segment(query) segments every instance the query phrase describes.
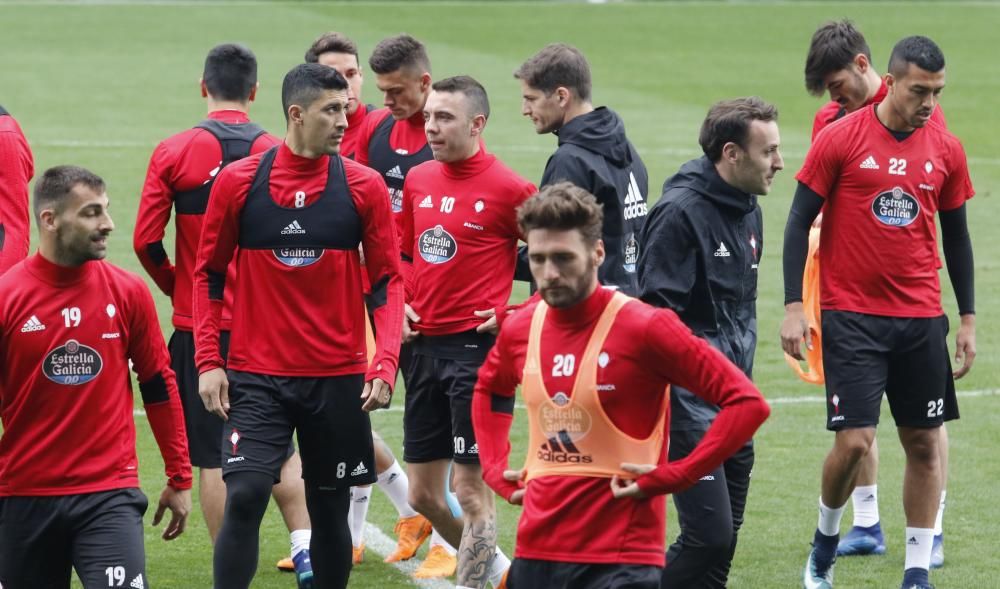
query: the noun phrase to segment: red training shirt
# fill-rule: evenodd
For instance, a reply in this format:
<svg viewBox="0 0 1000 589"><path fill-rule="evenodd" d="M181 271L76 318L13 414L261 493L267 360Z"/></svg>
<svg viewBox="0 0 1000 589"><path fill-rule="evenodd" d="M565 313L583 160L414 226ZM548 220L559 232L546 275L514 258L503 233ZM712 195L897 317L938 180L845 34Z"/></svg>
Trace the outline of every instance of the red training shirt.
<svg viewBox="0 0 1000 589"><path fill-rule="evenodd" d="M30 235L29 204L28 185L34 174L33 156L27 141L16 120L10 115L0 115L0 276L16 263L27 257L29 251Z"/></svg>
<svg viewBox="0 0 1000 589"><path fill-rule="evenodd" d="M433 336L458 333L476 328L484 319L474 316L474 311L494 308L507 303L511 291L520 233L517 222L517 208L537 190L533 184L517 174L492 154L480 149L474 156L460 162L445 163L432 160L410 169L404 184L403 210L400 216L403 240L401 245L407 301L421 319L414 327L423 334Z"/></svg>
<svg viewBox="0 0 1000 589"><path fill-rule="evenodd" d="M175 328L186 331L194 331L192 295L194 268L204 215L182 214L176 215L175 248L175 267L168 256L160 260L151 252L162 249L162 241L170 219L176 193L192 190L210 181L218 173L222 156L221 144L209 131L199 128L192 128L167 138L156 147L150 160L138 210L133 240L134 249L143 266L163 293L171 297L174 311L172 321ZM242 124L250 122L247 113L234 110L222 110L209 113L207 118L229 124ZM251 154L260 153L281 142L279 138L269 134L263 134L251 145ZM230 288L226 293L221 322L221 330L229 330L231 326L231 312L234 289ZM235 284L235 263L229 267L228 284Z"/></svg>
<svg viewBox="0 0 1000 589"><path fill-rule="evenodd" d="M601 403L608 417L623 432L634 437L647 438L659 416L649 408L657 406L668 384L675 383L722 407L720 413L696 450L683 460L667 464L665 448L656 470L637 479L640 487L648 496L644 499L614 499L607 478L571 476L543 476L529 481L517 533L515 557L565 562L664 565L666 514L663 493L679 491L692 485L748 441L770 412L767 403L745 375L707 342L693 335L672 310L654 308L635 299L621 309L603 347L609 361L603 366L577 366L597 320L615 293L600 287L583 302L568 309L549 308L541 336L541 373L549 395L572 394L576 375L581 369L597 370L597 384ZM499 494L507 499L519 486L503 479L502 472L509 467L511 414L493 411L494 397L513 397L523 372L531 320L537 301L531 301L507 319L480 372L473 399L472 414L484 480Z"/></svg>
<svg viewBox="0 0 1000 589"><path fill-rule="evenodd" d="M340 153L345 157L351 159L355 159L358 142L363 126L368 114L368 106L364 104L360 104L353 114L348 116L348 126L341 141Z"/></svg>
<svg viewBox="0 0 1000 589"><path fill-rule="evenodd" d="M179 489L191 489L192 477L180 399L150 292L140 278L103 261L91 261L75 268L57 266L37 253L13 268L0 279L0 412L4 430L0 440L0 496L50 496L89 493L139 486L129 360L133 362L148 419L165 463L169 486Z"/></svg>
<svg viewBox="0 0 1000 589"><path fill-rule="evenodd" d="M821 308L885 316L908 317L934 317L942 314L934 213L958 208L974 195L963 148L959 140L933 119L900 142L877 118L875 105L854 112L819 134L796 178L826 200L820 246L821 282Z"/></svg>
<svg viewBox="0 0 1000 589"><path fill-rule="evenodd" d="M413 154L421 150L427 143L424 127L424 117L422 109L407 119L400 121L396 121L391 131L389 139L390 147L402 153ZM370 164L369 157L369 146L372 136L376 129L387 117L391 116L391 111L387 108L381 108L367 113L356 139L355 154L355 160L367 166Z"/></svg>
<svg viewBox="0 0 1000 589"><path fill-rule="evenodd" d="M196 362L201 373L225 365L219 351L219 311L210 294L208 272L218 275L225 270L235 253L237 268L236 289L228 368L269 375L319 377L363 373L367 359L360 257L358 250L328 250L310 267L309 280L303 280L278 261L271 251L238 249L242 210L261 159L260 154L238 161L223 169L213 185L201 239L195 277L195 310ZM349 159L341 158L351 199L361 222L362 243L366 256L366 268L371 284L387 283L386 303L374 309L377 349L366 380L376 377L394 383L402 328L403 282L398 269L398 243L391 219L387 189L376 172ZM290 209L315 203L326 187L331 155L313 159L297 156L283 143L278 149L269 178L271 199L279 206Z"/></svg>

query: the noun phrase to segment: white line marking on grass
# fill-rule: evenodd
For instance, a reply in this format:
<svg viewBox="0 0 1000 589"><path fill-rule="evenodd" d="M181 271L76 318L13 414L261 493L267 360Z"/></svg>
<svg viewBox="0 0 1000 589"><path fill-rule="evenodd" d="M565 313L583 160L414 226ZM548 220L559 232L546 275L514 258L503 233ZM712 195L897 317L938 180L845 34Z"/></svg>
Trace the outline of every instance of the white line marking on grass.
<svg viewBox="0 0 1000 589"><path fill-rule="evenodd" d="M399 561L391 565L408 577L411 584L428 589L451 589L455 585L444 579L416 579L412 577L413 572L423 563L419 558L413 558L407 561ZM366 523L365 534L365 542L367 547L383 558L395 550L396 542L379 528L371 523Z"/></svg>

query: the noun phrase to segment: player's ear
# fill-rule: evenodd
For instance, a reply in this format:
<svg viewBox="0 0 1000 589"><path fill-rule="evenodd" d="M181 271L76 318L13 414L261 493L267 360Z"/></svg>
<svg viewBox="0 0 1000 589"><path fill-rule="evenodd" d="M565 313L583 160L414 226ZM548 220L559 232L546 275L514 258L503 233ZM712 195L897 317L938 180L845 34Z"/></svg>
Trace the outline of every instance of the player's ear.
<svg viewBox="0 0 1000 589"><path fill-rule="evenodd" d="M742 150L738 144L734 142L727 142L722 149L722 159L730 163L735 164L738 160Z"/></svg>
<svg viewBox="0 0 1000 589"><path fill-rule="evenodd" d="M432 79L430 73L426 72L421 74L420 81L421 92L428 92L430 88L432 83Z"/></svg>
<svg viewBox="0 0 1000 589"><path fill-rule="evenodd" d="M207 86L206 85L203 77L198 79L200 80L199 81L200 91L202 98L207 98L208 96Z"/></svg>
<svg viewBox="0 0 1000 589"><path fill-rule="evenodd" d="M259 90L260 84L258 81L251 90L248 98L248 102L253 102L255 99L257 91Z"/></svg>
<svg viewBox="0 0 1000 589"><path fill-rule="evenodd" d="M853 61L855 65L858 69L860 73L865 74L870 67L870 62L867 56L862 53L858 53L855 57Z"/></svg>
<svg viewBox="0 0 1000 589"><path fill-rule="evenodd" d="M303 120L303 114L304 110L303 107L297 104L291 104L288 108L288 112L287 112L289 124L301 125Z"/></svg>
<svg viewBox="0 0 1000 589"><path fill-rule="evenodd" d="M472 119L472 125L471 132L472 136L476 136L481 135L485 128L487 120L485 114L476 114Z"/></svg>
<svg viewBox="0 0 1000 589"><path fill-rule="evenodd" d="M594 258L595 262L598 267L602 265L606 257L606 253L604 244L603 239L598 239L595 245L594 252Z"/></svg>
<svg viewBox="0 0 1000 589"><path fill-rule="evenodd" d="M560 86L556 88L555 92L556 94L559 106L564 108L568 107L570 102L572 98L572 93L568 88Z"/></svg>
<svg viewBox="0 0 1000 589"><path fill-rule="evenodd" d="M38 217L38 224L40 231L53 233L57 232L56 221L58 215L56 210L50 207L41 210Z"/></svg>

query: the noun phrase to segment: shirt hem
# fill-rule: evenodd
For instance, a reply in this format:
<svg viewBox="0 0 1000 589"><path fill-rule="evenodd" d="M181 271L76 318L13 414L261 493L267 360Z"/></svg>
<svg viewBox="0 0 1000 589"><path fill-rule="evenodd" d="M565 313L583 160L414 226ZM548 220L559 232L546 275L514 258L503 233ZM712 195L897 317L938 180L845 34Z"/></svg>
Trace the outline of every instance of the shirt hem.
<svg viewBox="0 0 1000 589"><path fill-rule="evenodd" d="M661 568L665 566L665 545L662 550L648 554L638 554L634 553L626 554L619 552L610 554L606 552L598 553L583 553L579 552L569 553L552 553L521 549L515 549L515 558L520 558L582 564L620 564L657 566Z"/></svg>
<svg viewBox="0 0 1000 589"><path fill-rule="evenodd" d="M101 483L79 486L62 486L54 488L47 487L35 488L24 488L14 489L6 488L0 489L0 497L37 496L49 497L87 494L131 488L139 488L139 481L137 477L122 480L113 484L109 483Z"/></svg>

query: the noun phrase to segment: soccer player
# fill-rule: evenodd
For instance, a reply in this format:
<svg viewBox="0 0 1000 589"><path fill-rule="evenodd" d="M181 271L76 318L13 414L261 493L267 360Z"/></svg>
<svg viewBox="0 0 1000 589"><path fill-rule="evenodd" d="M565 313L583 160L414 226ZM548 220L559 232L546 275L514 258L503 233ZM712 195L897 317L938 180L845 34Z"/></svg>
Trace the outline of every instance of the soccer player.
<svg viewBox="0 0 1000 589"><path fill-rule="evenodd" d="M370 423L367 412L389 403L402 324L402 284L395 252L399 245L392 228L385 185L373 171L339 155L349 100L348 83L334 68L304 63L287 72L281 91L288 129L283 144L229 165L217 175L206 212L195 275L195 325L199 391L208 409L224 418L223 474L228 492L223 522L214 550L215 589L248 588L256 569L259 527L272 485L277 482L292 433L297 431L308 508L313 527L310 550L316 588L345 587L351 568L351 542L347 521L350 486L375 482ZM358 245L367 251L366 269L372 284L384 286L385 298L373 309L379 336L372 364L368 365ZM226 287L226 272L235 252L237 266L228 377L219 348L220 308Z"/></svg>
<svg viewBox="0 0 1000 589"><path fill-rule="evenodd" d="M304 58L306 63L318 63L335 69L348 81L349 89L348 126L341 145L341 155L351 159L355 158L357 141L365 119L373 107L362 102L363 74L359 59L357 44L353 40L338 32L331 31L323 34L315 40L306 52Z"/></svg>
<svg viewBox="0 0 1000 589"><path fill-rule="evenodd" d="M167 479L152 523L157 526L168 509L172 516L161 537L171 541L183 533L191 506L192 477L184 431L183 412L151 294L140 278L105 262L107 239L113 228L104 180L87 170L74 166L58 166L45 171L34 187L34 212L39 232L39 252L10 269L0 280L0 402L3 432L0 442L0 585L9 589L69 586L73 568L85 587L147 587L142 518L149 503L139 487L130 361L136 373L145 412L164 461Z"/></svg>
<svg viewBox="0 0 1000 589"><path fill-rule="evenodd" d="M18 122L0 105L0 276L15 264L27 257L29 249L30 233L28 185L34 173L33 155Z"/></svg>
<svg viewBox="0 0 1000 589"><path fill-rule="evenodd" d="M396 549L384 559L387 563L410 559L430 533L431 525L425 518L417 513L408 502L408 478L388 446L377 433L373 432L378 485L397 509L398 519L395 529L398 536ZM374 108L361 102L363 79L356 42L337 32L329 32L320 36L306 52L305 61L309 63L319 63L335 69L349 82L348 126L341 147L342 156L353 158L366 114ZM358 564L363 561L365 549L364 532L371 491L370 486L352 488L349 518L353 547L353 563ZM431 554L414 573L418 577L442 576L442 572L455 571L454 549L434 533L432 537ZM444 562L444 568L439 571L435 564L435 560Z"/></svg>
<svg viewBox="0 0 1000 589"><path fill-rule="evenodd" d="M906 458L903 503L907 524L903 587L926 587L942 481L939 428L947 416L958 416L953 383L971 368L975 355L974 279L972 245L967 229L965 201L974 195L961 142L931 118L945 83L945 60L940 48L927 37L913 36L896 43L889 61L886 98L876 106L863 108L819 133L797 177L799 183L785 230L784 265L786 310L780 336L785 352L801 360L802 339L809 343L801 302L801 279L805 258L808 227L823 206L824 218L820 249L823 351L827 396L827 428L837 433L823 468L818 527L802 580L807 589L831 587L841 514L852 491L862 457L871 449L883 391L887 395ZM934 216L939 210L944 251L961 318L956 340L956 359L962 366L952 374L947 344L948 321L941 304Z"/></svg>
<svg viewBox="0 0 1000 589"><path fill-rule="evenodd" d="M209 535L214 543L222 522L226 493L222 475L223 420L206 409L199 395L193 328L192 298L195 258L210 191L221 168L243 157L269 149L281 141L249 120L248 113L257 91L257 61L250 49L236 44L220 44L208 52L200 85L202 97L207 101L208 117L192 129L173 135L159 144L151 156L138 210L133 245L138 258L157 285L172 300L174 333L170 339L171 365L176 374L184 410L192 465L199 468L199 498ZM307 552L310 536L310 524L305 504L299 456L290 445L290 456L285 462L280 483L271 491L290 531L292 557L297 557L303 581L311 574ZM224 302L220 327L220 347L223 358L227 355L231 324L233 293L231 288ZM165 250L163 240L172 209L176 211L176 222L174 264Z"/></svg>
<svg viewBox="0 0 1000 589"><path fill-rule="evenodd" d="M558 147L547 162L539 185L543 186L567 180L593 194L604 209L602 236L606 252L606 260L599 270L601 283L632 296L637 294L636 268L639 251L638 237L647 213L648 175L644 164L626 135L623 120L608 107L594 107L591 101L591 74L589 65L583 54L573 46L557 43L548 45L521 65L513 76L521 82L523 115L530 118L538 134L555 133L558 138ZM531 279L522 249L522 262L518 279Z"/></svg>
<svg viewBox="0 0 1000 589"><path fill-rule="evenodd" d="M710 343L751 378L757 337L756 309L758 269L763 243L762 213L757 196L768 194L775 174L783 168L776 108L755 96L719 102L712 106L702 125L699 140L705 156L685 163L664 185L662 198L651 209L642 233L638 276L641 301L673 310L692 332ZM668 551L661 586L665 589L693 587L725 588L741 525L755 456L751 440L688 490L673 495L681 530ZM693 451L716 417L720 408L678 385L671 389L669 460L678 461Z"/></svg>
<svg viewBox="0 0 1000 589"><path fill-rule="evenodd" d="M404 186L402 221L402 253L408 309L403 339L412 341L413 358L408 375L404 421L404 458L409 465L411 502L452 545L459 546L457 586L464 587L500 586L510 560L496 550L496 517L492 494L483 482L470 411L476 373L495 341L496 321L476 316L476 311L506 305L511 293L519 233L515 209L537 190L482 147L481 138L490 113L487 91L476 80L464 75L434 82L423 112L427 138L435 160L411 169ZM465 517L456 519L445 500L447 474L454 462L454 486Z"/></svg>
<svg viewBox="0 0 1000 589"><path fill-rule="evenodd" d="M848 20L825 23L814 33L806 61L805 76L807 91L816 96L822 96L825 91L829 91L830 101L818 110L814 119L812 137L813 142L822 129L849 113L880 103L885 99L888 87L872 66L870 49L862 33ZM880 522L877 497L878 445L874 439L871 449L862 460L852 494L853 526L840 542L837 552L838 556L851 555L884 554L886 548ZM942 492L935 524L935 534L931 562L932 569L943 566L944 559L942 526L946 492L944 485L947 479L948 463L948 440L946 427L942 424L940 445L942 470ZM941 107L937 104L931 117L942 126L946 125ZM945 414L946 421L958 416ZM819 231L820 215L814 225Z"/></svg>
<svg viewBox="0 0 1000 589"><path fill-rule="evenodd" d="M658 589L664 560L665 502L657 495L679 491L691 486L746 444L770 411L764 399L744 374L704 340L693 335L672 311L653 307L611 289L600 288L597 270L604 260L601 205L584 190L565 182L546 187L519 209L518 222L527 239L531 270L541 295L508 318L476 381L472 417L485 481L504 499L524 507L518 526L515 558L507 583L513 589L547 588L578 589L617 587ZM722 408L702 441L685 459L667 464L669 393L671 382ZM522 470L508 467L515 390L519 383L527 409L528 453Z"/></svg>
<svg viewBox="0 0 1000 589"><path fill-rule="evenodd" d="M393 214L400 232L404 182L410 168L434 159L424 131L424 107L431 88L431 65L425 46L407 33L384 39L377 44L369 58L369 65L376 78L376 85L382 93L384 108L371 112L361 127L355 159L379 172L388 186ZM457 563L447 552L455 549L437 533L432 533L431 523L421 514L410 515L414 508L399 500L398 490L392 496L399 515L395 528L398 539L396 550L384 560L391 562L411 558L430 535L432 547L436 547L433 561L426 560L418 571L421 577L441 576L445 571L453 570ZM404 342L400 350L400 371L406 384L412 355L410 345ZM402 468L396 477L398 483L408 482L401 479Z"/></svg>

